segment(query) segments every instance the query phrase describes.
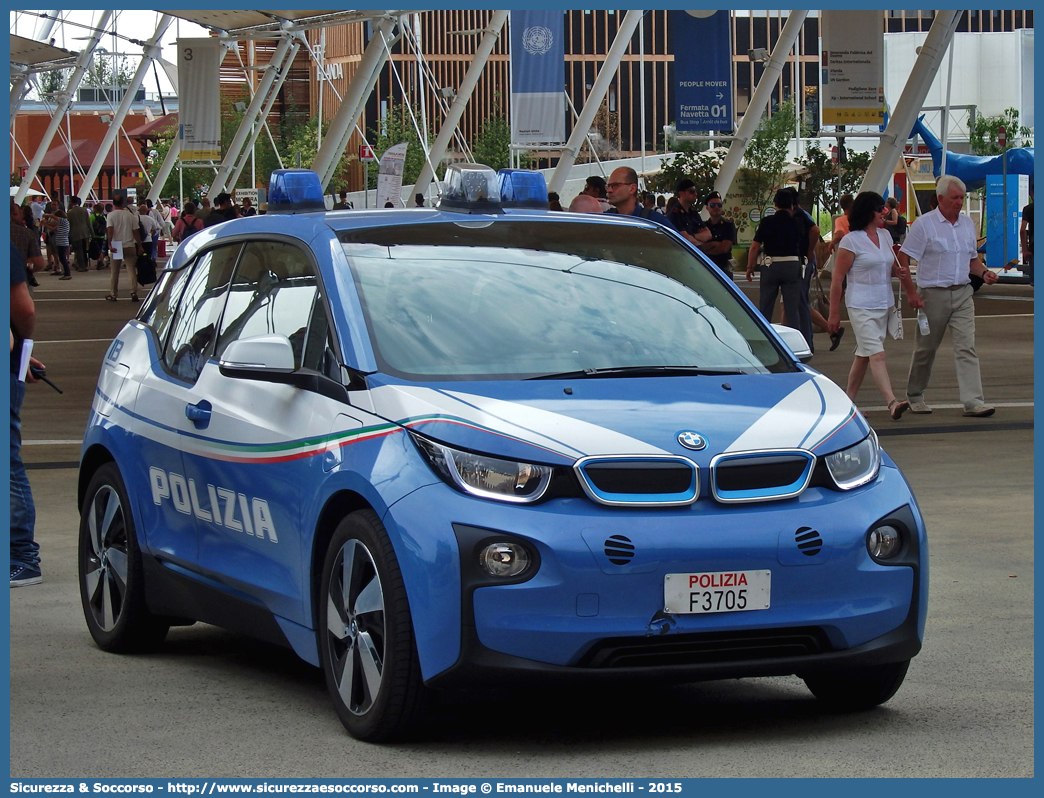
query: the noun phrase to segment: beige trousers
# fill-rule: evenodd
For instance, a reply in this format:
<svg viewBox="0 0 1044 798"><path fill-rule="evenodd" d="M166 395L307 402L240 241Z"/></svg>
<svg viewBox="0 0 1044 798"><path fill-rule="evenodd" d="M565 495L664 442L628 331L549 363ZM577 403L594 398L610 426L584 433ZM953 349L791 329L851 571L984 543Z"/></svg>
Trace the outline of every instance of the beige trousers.
<svg viewBox="0 0 1044 798"><path fill-rule="evenodd" d="M125 242L123 246L124 259L118 260L110 257L110 294L114 297L118 296L119 279L121 267L126 263L130 281L130 288L131 294L136 294L138 287L136 273L136 263L137 259L136 248L132 241L129 245Z"/></svg>
<svg viewBox="0 0 1044 798"><path fill-rule="evenodd" d="M907 396L910 401L923 401L923 394L929 383L935 356L948 326L951 332L960 399L966 411L985 403L978 359L975 348L975 330L973 292L970 284L954 288L919 288L918 292L924 301L930 328L930 335L924 336L917 325L916 344L909 370Z"/></svg>

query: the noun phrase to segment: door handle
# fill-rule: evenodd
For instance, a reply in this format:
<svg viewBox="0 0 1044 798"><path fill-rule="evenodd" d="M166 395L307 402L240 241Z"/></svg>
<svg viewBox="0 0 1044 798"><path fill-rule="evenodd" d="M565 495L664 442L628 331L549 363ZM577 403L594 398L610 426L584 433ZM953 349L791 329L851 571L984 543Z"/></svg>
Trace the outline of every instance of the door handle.
<svg viewBox="0 0 1044 798"><path fill-rule="evenodd" d="M186 417L193 422L194 426L198 429L206 429L210 422L212 410L212 406L210 402L205 399L196 404L190 404L186 406L185 411Z"/></svg>

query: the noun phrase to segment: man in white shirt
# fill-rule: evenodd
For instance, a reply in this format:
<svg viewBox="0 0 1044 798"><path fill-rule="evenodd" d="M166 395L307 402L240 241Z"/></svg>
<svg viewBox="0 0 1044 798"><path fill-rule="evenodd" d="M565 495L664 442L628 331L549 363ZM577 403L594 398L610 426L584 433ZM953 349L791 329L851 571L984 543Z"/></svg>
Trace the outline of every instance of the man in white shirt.
<svg viewBox="0 0 1044 798"><path fill-rule="evenodd" d="M145 257L154 257L154 243L161 227L153 217L147 205L143 204L138 206L139 221L145 232L145 237L142 242Z"/></svg>
<svg viewBox="0 0 1044 798"><path fill-rule="evenodd" d="M110 264L110 293L105 296L106 301L116 301L118 296L119 277L121 269L126 262L129 277L132 302L138 302L136 268L137 258L143 251L138 222L139 215L124 207L125 198L117 196L113 200L113 209L107 216L107 250L111 253Z"/></svg>
<svg viewBox="0 0 1044 798"><path fill-rule="evenodd" d="M959 391L965 416L986 417L994 414L995 408L985 403L975 342L974 305L969 273L980 275L986 284L997 283L997 275L985 268L977 253L975 224L961 212L966 193L965 183L951 175L945 175L937 181L938 208L918 218L911 227L898 255L900 266L908 272L911 257L917 261L917 294L924 300L924 310L929 323L929 332L926 336L918 329L908 378L907 395L912 413L919 414L931 413L933 409L924 402L924 392L929 382L936 353L947 327L951 330Z"/></svg>

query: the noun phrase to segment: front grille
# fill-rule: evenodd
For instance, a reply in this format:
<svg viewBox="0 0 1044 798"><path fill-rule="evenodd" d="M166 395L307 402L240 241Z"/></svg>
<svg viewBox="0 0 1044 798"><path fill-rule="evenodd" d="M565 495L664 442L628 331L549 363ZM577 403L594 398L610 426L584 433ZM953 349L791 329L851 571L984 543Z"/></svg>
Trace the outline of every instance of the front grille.
<svg viewBox="0 0 1044 798"><path fill-rule="evenodd" d="M596 502L612 505L665 506L691 504L697 498L699 483L697 466L684 457L598 457L579 460L574 469L586 494Z"/></svg>
<svg viewBox="0 0 1044 798"><path fill-rule="evenodd" d="M723 502L739 502L762 501L791 497L797 495L806 487L815 463L814 456L806 452L782 452L772 453L721 455L712 462L711 472L712 492L717 500Z"/></svg>
<svg viewBox="0 0 1044 798"><path fill-rule="evenodd" d="M832 650L824 633L817 627L800 627L768 630L668 635L653 637L614 638L602 640L580 660L578 667L603 669L618 668L709 664L810 656Z"/></svg>

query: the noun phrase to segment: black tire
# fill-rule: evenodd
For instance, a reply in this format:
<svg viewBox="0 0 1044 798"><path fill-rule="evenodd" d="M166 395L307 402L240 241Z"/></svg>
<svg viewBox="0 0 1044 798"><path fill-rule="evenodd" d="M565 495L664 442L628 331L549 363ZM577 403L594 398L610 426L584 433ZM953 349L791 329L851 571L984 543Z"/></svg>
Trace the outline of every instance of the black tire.
<svg viewBox="0 0 1044 798"><path fill-rule="evenodd" d="M92 477L81 510L78 550L78 573L82 607L89 630L97 645L104 650L115 653L139 652L153 649L163 641L169 629L169 620L150 614L146 604L141 557L130 503L118 467L112 462L102 465Z"/></svg>
<svg viewBox="0 0 1044 798"><path fill-rule="evenodd" d="M408 600L393 547L378 516L371 511L358 511L341 520L330 542L323 565L318 613L318 632L321 665L334 708L347 731L358 740L382 742L405 736L422 716L425 697Z"/></svg>
<svg viewBox="0 0 1044 798"><path fill-rule="evenodd" d="M811 675L804 677L806 685L816 698L828 705L831 709L839 711L859 711L868 710L886 702L895 694L903 682L911 660L906 660L901 662L872 667L819 675Z"/></svg>

